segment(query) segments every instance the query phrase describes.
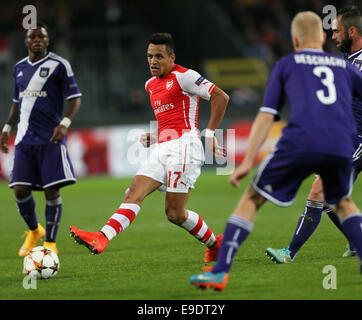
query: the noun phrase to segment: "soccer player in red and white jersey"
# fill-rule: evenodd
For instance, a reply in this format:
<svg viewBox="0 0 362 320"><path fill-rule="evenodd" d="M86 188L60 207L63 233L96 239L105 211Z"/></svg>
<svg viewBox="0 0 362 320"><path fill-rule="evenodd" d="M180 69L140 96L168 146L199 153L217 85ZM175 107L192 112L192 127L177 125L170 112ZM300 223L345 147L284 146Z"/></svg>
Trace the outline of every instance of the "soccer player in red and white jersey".
<svg viewBox="0 0 362 320"><path fill-rule="evenodd" d="M77 242L84 245L94 254L101 253L112 239L131 224L137 215L146 196L158 189L166 193L165 211L169 221L185 229L207 247L204 263L216 260L223 235L215 236L205 222L196 212L186 209L186 205L192 188L201 171L204 160L204 152L198 131L198 109L200 97L211 102L211 113L205 136L205 142L208 149L217 157L225 156L225 149L219 146L214 136L214 132L222 121L229 98L225 92L193 70L185 68L175 63L174 43L171 34L165 33L155 33L150 36L148 44L147 57L150 70L152 76L145 84L158 124L158 129L154 132L141 135L140 141L145 148L155 144L150 156L140 168L126 192L123 202L118 209L109 219L105 226L98 232L89 232L80 230L73 226L70 227L70 232Z"/></svg>

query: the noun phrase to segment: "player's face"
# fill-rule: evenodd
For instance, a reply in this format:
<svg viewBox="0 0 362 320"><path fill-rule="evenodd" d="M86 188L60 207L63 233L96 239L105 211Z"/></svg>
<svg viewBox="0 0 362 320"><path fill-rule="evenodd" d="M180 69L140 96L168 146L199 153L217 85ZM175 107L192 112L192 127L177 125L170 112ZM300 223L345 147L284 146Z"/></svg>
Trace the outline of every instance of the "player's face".
<svg viewBox="0 0 362 320"><path fill-rule="evenodd" d="M332 21L332 33L333 31L332 39L335 40L337 48L339 48L341 52L345 53L349 53L352 42L352 39L350 39L347 30L345 30L341 22L341 16L338 16L337 18Z"/></svg>
<svg viewBox="0 0 362 320"><path fill-rule="evenodd" d="M38 27L40 28L33 29L29 29L26 35L25 44L29 51L35 54L40 54L45 53L47 48L49 44L49 39L47 31L42 27Z"/></svg>
<svg viewBox="0 0 362 320"><path fill-rule="evenodd" d="M157 45L151 43L148 47L147 53L147 57L150 70L151 74L156 77L161 78L167 75L172 69L174 65L175 58L175 54L170 55L167 51L166 45L162 44Z"/></svg>

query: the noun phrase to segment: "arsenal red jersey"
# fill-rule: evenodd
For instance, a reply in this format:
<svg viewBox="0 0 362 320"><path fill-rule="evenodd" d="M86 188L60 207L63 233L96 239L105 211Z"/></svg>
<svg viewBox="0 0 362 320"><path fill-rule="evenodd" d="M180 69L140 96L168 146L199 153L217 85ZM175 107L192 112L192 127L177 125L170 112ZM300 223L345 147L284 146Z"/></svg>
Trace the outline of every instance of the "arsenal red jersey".
<svg viewBox="0 0 362 320"><path fill-rule="evenodd" d="M176 64L171 72L163 78L152 77L145 83L145 88L150 96L151 104L158 122L159 132L159 143L179 138L183 133L193 131L197 136L199 98L210 100L211 95L216 86L210 82L194 70L185 68Z"/></svg>

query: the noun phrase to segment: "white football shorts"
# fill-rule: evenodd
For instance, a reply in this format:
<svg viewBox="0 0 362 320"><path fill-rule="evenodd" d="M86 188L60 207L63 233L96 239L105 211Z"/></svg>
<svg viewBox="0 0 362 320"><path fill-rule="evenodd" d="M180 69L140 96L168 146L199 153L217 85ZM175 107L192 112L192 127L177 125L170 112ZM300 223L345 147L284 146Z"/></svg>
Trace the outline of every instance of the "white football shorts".
<svg viewBox="0 0 362 320"><path fill-rule="evenodd" d="M188 193L190 188L194 188L194 184L201 173L201 168L205 159L203 146L201 140L193 134L185 133L180 138L156 144L149 157L135 175L141 175L149 177L161 183L163 185L158 190L162 192Z"/></svg>

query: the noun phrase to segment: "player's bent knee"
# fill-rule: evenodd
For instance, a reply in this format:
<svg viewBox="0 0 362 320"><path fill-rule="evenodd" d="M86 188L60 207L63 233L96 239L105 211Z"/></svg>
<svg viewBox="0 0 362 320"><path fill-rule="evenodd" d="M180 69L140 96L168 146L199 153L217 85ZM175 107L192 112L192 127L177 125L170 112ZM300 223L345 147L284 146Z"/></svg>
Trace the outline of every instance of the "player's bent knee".
<svg viewBox="0 0 362 320"><path fill-rule="evenodd" d="M140 188L135 187L131 185L125 192L123 202L128 203L135 203L139 205L141 205L141 204L145 197L143 190Z"/></svg>
<svg viewBox="0 0 362 320"><path fill-rule="evenodd" d="M56 198L60 195L59 193L59 189L57 188L47 188L49 189L45 189L44 192L47 199L52 199Z"/></svg>
<svg viewBox="0 0 362 320"><path fill-rule="evenodd" d="M148 177L137 175L136 175L128 189L125 192L124 197L124 201L122 202L129 203L135 203L139 205L140 206L147 195L148 195L157 189L161 184L161 183Z"/></svg>
<svg viewBox="0 0 362 320"><path fill-rule="evenodd" d="M31 189L29 187L23 186L14 186L14 194L17 199L23 199L27 197L31 194Z"/></svg>
<svg viewBox="0 0 362 320"><path fill-rule="evenodd" d="M249 189L247 191L246 196L248 199L249 200L253 202L256 208L257 209L258 209L263 205L266 200L265 198L252 188L250 186Z"/></svg>
<svg viewBox="0 0 362 320"><path fill-rule="evenodd" d="M186 218L187 219L186 215L185 210L181 210L181 211L175 208L171 207L166 207L165 210L166 215L168 220L172 223L177 224L175 225L180 225L185 222Z"/></svg>
<svg viewBox="0 0 362 320"><path fill-rule="evenodd" d="M253 221L257 210L261 207L266 200L266 199L254 190L253 188L249 187L246 192L245 191L240 201L237 206L233 212L234 215L237 215L249 221Z"/></svg>

